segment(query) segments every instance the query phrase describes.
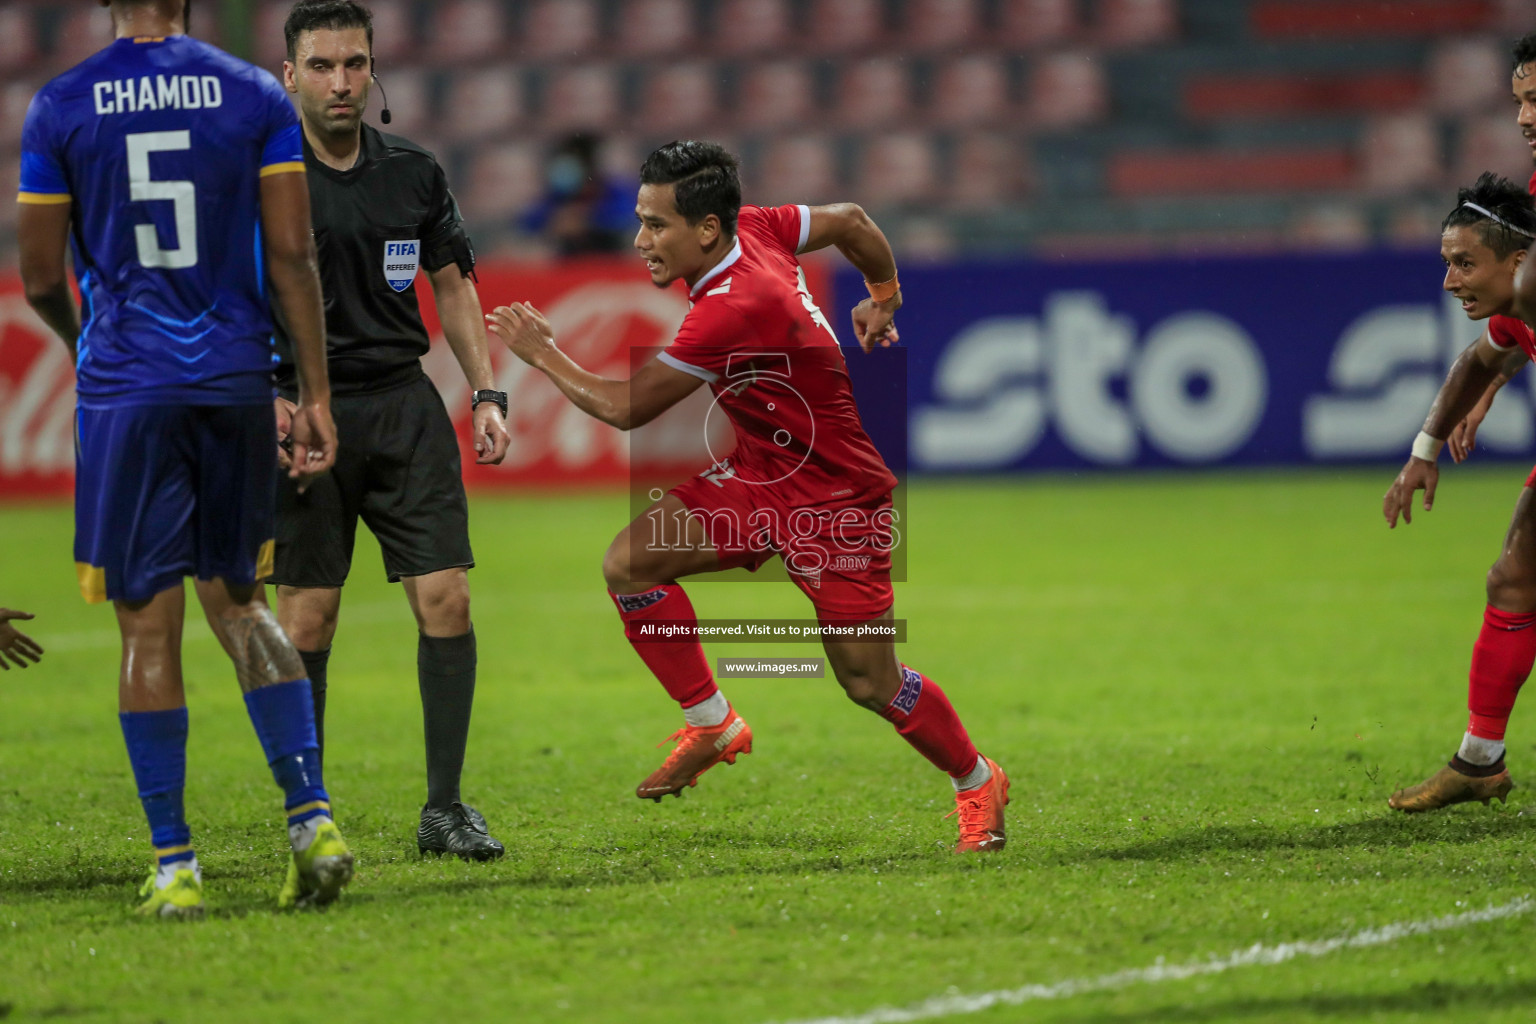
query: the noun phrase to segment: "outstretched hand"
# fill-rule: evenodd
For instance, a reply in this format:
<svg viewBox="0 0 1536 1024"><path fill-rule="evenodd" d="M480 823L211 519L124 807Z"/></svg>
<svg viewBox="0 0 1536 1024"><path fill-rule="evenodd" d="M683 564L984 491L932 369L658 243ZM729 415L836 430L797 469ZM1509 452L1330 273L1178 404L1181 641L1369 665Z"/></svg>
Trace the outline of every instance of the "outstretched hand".
<svg viewBox="0 0 1536 1024"><path fill-rule="evenodd" d="M30 620L35 617L29 613L0 608L0 670L9 670L12 664L20 668L27 668L30 664L39 662L44 649L34 640L10 624L12 620Z"/></svg>
<svg viewBox="0 0 1536 1024"><path fill-rule="evenodd" d="M1424 490L1423 508L1426 512L1431 511L1438 479L1438 467L1436 463L1426 461L1417 457L1411 457L1383 497L1383 513L1390 528L1395 528L1399 514L1405 523L1411 523L1411 512L1415 493L1419 490Z"/></svg>
<svg viewBox="0 0 1536 1024"><path fill-rule="evenodd" d="M888 347L899 342L899 334L894 323L894 316L901 306L901 296L898 292L885 302L877 302L872 298L866 298L853 308L852 318L855 337L864 352L871 352L875 346Z"/></svg>
<svg viewBox="0 0 1536 1024"><path fill-rule="evenodd" d="M529 365L537 366L539 358L545 354L556 350L553 330L546 317L530 303L516 302L498 307L486 316L488 329L505 343L512 352Z"/></svg>

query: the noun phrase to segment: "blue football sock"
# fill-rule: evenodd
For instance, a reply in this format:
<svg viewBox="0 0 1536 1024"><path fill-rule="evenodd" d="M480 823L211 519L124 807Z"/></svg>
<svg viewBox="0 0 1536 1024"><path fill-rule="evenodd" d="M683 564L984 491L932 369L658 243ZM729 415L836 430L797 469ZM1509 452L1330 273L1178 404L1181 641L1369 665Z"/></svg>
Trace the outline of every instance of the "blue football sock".
<svg viewBox="0 0 1536 1024"><path fill-rule="evenodd" d="M174 710L120 713L120 721L142 805L150 826L152 840L159 863L167 863L194 858L189 828L185 821L183 799L186 769L186 744L189 722L187 709L183 707Z"/></svg>
<svg viewBox="0 0 1536 1024"><path fill-rule="evenodd" d="M322 779L310 681L303 679L258 688L244 695L248 711L275 779L285 793L285 806L290 826L318 816L331 816L329 801Z"/></svg>

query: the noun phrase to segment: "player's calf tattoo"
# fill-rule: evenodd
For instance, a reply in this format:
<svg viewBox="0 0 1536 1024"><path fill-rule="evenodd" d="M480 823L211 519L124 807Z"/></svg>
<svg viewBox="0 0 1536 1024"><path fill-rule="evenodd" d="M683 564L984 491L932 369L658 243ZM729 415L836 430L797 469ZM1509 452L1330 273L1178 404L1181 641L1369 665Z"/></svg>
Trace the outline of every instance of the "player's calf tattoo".
<svg viewBox="0 0 1536 1024"><path fill-rule="evenodd" d="M260 603L233 609L220 619L242 692L248 692L269 685L305 678L307 674L301 658L282 630L269 607Z"/></svg>

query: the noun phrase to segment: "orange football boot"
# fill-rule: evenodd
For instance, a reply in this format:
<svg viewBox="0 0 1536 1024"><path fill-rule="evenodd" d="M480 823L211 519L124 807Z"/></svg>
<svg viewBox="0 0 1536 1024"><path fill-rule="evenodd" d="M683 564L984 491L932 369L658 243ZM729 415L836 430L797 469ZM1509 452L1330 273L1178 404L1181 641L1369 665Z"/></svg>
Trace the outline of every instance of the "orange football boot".
<svg viewBox="0 0 1536 1024"><path fill-rule="evenodd" d="M1006 843L1004 823L1004 808L1009 801L1008 792L1010 783L1006 774L997 763L987 758L993 772L988 781L977 788L956 793L956 809L947 817L958 815L959 838L954 852L984 852L1002 850Z"/></svg>
<svg viewBox="0 0 1536 1024"><path fill-rule="evenodd" d="M1514 785L1508 772L1500 761L1501 770L1492 776L1483 777L1466 775L1448 764L1422 783L1396 791L1389 799L1389 807L1408 813L1428 811L1463 802L1478 800L1487 806L1492 798L1503 802Z"/></svg>
<svg viewBox="0 0 1536 1024"><path fill-rule="evenodd" d="M734 764L738 755L750 753L752 749L752 731L745 721L731 709L720 725L706 728L686 725L670 736L661 746L676 740L676 745L661 766L635 788L637 797L653 799L659 803L664 795L674 794L680 796L683 788L695 786L700 775L719 762Z"/></svg>

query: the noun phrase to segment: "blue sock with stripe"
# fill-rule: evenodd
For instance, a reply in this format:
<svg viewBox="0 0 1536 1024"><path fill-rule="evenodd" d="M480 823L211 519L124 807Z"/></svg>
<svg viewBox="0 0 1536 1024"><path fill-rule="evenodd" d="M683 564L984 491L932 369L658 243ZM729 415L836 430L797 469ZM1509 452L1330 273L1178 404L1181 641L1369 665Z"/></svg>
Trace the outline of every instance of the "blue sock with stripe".
<svg viewBox="0 0 1536 1024"><path fill-rule="evenodd" d="M276 781L284 791L287 822L290 827L320 816L331 817L329 799L323 784L310 683L308 678L261 687L244 695L248 712Z"/></svg>
<svg viewBox="0 0 1536 1024"><path fill-rule="evenodd" d="M141 802L149 824L158 865L195 860L189 828L185 820L183 798L186 769L186 744L189 726L188 710L184 707L172 710L120 713L120 722Z"/></svg>

